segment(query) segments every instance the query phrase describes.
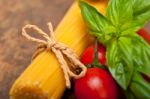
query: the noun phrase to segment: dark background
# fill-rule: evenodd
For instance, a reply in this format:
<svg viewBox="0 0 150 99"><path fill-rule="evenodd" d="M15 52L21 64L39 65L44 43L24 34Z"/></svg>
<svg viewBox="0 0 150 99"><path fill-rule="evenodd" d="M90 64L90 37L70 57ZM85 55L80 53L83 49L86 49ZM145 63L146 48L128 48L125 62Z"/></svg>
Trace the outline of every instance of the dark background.
<svg viewBox="0 0 150 99"><path fill-rule="evenodd" d="M71 5L73 1L74 0L0 0L0 99L9 99L8 97L8 93L11 86L14 81L23 71L28 65L30 63L31 57L30 57L33 53L35 51L36 45L32 43L27 43L27 41L22 38L21 33L21 27L28 23L35 24L42 28L42 29L47 30L46 23L50 21L53 23L54 27L58 26L57 25L63 17L67 10ZM150 25L147 25L146 28L148 31L148 26L150 26ZM66 99L66 98L67 97L63 98Z"/></svg>

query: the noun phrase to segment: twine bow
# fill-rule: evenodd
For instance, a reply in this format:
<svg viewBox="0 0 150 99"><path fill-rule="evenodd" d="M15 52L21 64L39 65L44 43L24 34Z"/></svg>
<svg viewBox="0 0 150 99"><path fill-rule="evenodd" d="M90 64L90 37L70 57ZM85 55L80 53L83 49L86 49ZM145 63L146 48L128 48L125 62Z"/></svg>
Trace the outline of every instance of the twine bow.
<svg viewBox="0 0 150 99"><path fill-rule="evenodd" d="M71 77L75 78L76 79L80 78L84 76L87 70L87 69L78 59L74 52L68 47L61 43L57 42L55 37L54 34L53 27L51 23L48 23L48 27L50 32L50 36L46 33L41 30L41 29L34 25L27 25L22 28L22 35L27 39L31 41L36 42L42 44L38 49L33 58L33 59L39 54L45 50L47 49L48 50L52 50L52 51L55 55L58 60L58 62L59 62L62 69L64 73L64 75L66 82L66 87L69 88L71 87L70 78ZM37 34L41 35L41 36L46 39L45 40L39 39L31 36L27 33L26 29L32 29L37 31ZM70 70L69 66L73 68L74 69L76 69L79 68L83 70L79 73L81 74L77 74L71 71L71 68ZM66 61L65 59L66 57L68 61L69 59L69 65Z"/></svg>

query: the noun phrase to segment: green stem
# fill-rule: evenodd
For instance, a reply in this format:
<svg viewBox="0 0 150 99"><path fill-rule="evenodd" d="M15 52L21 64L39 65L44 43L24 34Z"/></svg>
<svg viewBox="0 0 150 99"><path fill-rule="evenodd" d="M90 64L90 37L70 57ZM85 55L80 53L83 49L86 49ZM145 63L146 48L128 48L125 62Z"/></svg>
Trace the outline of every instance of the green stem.
<svg viewBox="0 0 150 99"><path fill-rule="evenodd" d="M105 65L104 67L103 65L99 63L98 58L98 42L97 38L95 42L94 55L94 59L92 65L95 67L97 67L105 69Z"/></svg>
<svg viewBox="0 0 150 99"><path fill-rule="evenodd" d="M90 64L88 64L85 66L89 68L96 67L104 69L107 69L106 66L103 65L99 63L98 58L98 42L97 38L96 38L94 50L94 59L92 63Z"/></svg>

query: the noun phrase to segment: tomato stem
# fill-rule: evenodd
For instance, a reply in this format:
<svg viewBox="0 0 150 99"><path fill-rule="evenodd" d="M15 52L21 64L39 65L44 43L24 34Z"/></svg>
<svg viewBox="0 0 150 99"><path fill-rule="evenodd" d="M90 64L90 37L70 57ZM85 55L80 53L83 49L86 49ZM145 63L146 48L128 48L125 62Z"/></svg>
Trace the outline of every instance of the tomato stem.
<svg viewBox="0 0 150 99"><path fill-rule="evenodd" d="M93 63L98 64L99 64L98 59L98 42L96 38L96 40L94 50L94 59Z"/></svg>
<svg viewBox="0 0 150 99"><path fill-rule="evenodd" d="M92 65L92 66L102 68L102 69L106 69L104 65L100 64L98 60L98 41L96 37L94 52L94 59Z"/></svg>
<svg viewBox="0 0 150 99"><path fill-rule="evenodd" d="M103 65L99 62L98 57L98 42L97 38L96 38L94 50L94 55L93 62L89 64L86 65L87 68L91 68L96 67L104 69L107 69L106 66Z"/></svg>

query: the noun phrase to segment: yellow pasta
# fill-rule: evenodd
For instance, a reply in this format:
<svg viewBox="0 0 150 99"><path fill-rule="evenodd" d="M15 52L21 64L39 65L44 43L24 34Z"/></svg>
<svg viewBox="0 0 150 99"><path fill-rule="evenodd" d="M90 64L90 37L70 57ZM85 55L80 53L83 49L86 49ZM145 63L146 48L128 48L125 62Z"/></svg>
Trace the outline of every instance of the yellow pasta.
<svg viewBox="0 0 150 99"><path fill-rule="evenodd" d="M33 61L28 67L15 82L13 85L11 89L10 94L11 99L60 99L66 89L64 76L63 72L60 67L60 65L57 59L53 53L52 52L44 51L33 60ZM65 16L61 22L58 26L55 32L55 35L58 41L63 43L67 45L68 47L72 48L77 55L80 56L81 54L87 46L93 42L93 39L88 34L87 29L82 19L80 9L77 2L74 2L70 9ZM101 11L104 15L108 0L104 0L104 1L93 3L99 11Z"/></svg>

